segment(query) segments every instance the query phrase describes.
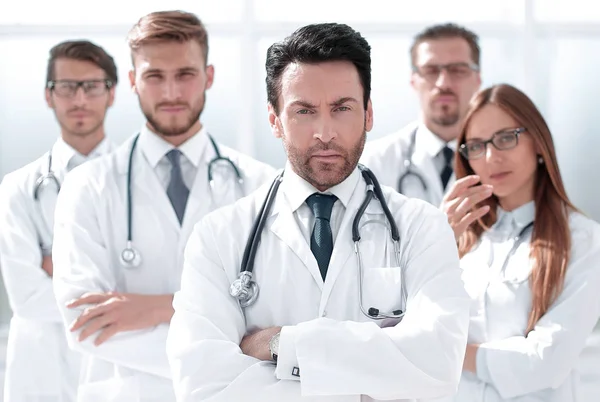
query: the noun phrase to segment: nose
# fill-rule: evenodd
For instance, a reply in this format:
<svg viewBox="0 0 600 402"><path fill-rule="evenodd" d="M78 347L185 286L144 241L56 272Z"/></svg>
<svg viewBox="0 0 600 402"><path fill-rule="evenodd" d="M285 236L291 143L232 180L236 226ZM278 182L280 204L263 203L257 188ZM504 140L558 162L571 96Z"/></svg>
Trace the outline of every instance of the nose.
<svg viewBox="0 0 600 402"><path fill-rule="evenodd" d="M179 99L181 95L181 87L179 82L175 79L172 78L165 80L163 87L163 95L165 99L171 101Z"/></svg>
<svg viewBox="0 0 600 402"><path fill-rule="evenodd" d="M78 87L75 92L74 97L73 95L73 100L76 105L82 105L86 104L87 98L83 88L82 87Z"/></svg>
<svg viewBox="0 0 600 402"><path fill-rule="evenodd" d="M486 146L485 154L486 162L493 162L497 161L501 159L501 155L500 157L501 151L495 148L495 147L492 143L488 143L484 146Z"/></svg>
<svg viewBox="0 0 600 402"><path fill-rule="evenodd" d="M332 119L327 117L320 119L319 123L316 128L314 132L314 137L318 139L324 143L328 143L337 137L337 132L333 123Z"/></svg>
<svg viewBox="0 0 600 402"><path fill-rule="evenodd" d="M451 80L447 70L444 68L442 68L439 74L435 83L436 86L440 88L445 89L449 87Z"/></svg>

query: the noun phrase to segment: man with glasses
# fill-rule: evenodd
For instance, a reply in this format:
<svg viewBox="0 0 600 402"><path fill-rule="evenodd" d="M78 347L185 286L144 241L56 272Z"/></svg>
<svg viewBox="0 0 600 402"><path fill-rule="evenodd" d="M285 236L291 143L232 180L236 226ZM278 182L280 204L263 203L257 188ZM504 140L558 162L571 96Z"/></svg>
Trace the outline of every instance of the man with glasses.
<svg viewBox="0 0 600 402"><path fill-rule="evenodd" d="M463 27L450 23L428 27L416 36L410 49L412 68L411 85L417 92L420 102L420 114L419 121L411 124L394 134L367 143L361 161L375 173L382 184L387 185L410 197L421 198L437 206L441 204L445 192L449 190L454 180L452 165L456 146L456 140L470 100L480 87L480 49L477 35Z"/></svg>
<svg viewBox="0 0 600 402"><path fill-rule="evenodd" d="M69 349L53 289L53 269L51 253L53 238L53 218L57 194L67 172L89 159L108 153L112 147L105 137L104 120L108 109L114 102L117 70L114 60L104 49L88 41L65 41L51 48L48 64L45 95L48 106L53 110L60 127L60 136L49 151L37 160L5 176L0 187L0 265L13 314L9 334L4 395L4 401L75 401L79 372L79 355Z"/></svg>

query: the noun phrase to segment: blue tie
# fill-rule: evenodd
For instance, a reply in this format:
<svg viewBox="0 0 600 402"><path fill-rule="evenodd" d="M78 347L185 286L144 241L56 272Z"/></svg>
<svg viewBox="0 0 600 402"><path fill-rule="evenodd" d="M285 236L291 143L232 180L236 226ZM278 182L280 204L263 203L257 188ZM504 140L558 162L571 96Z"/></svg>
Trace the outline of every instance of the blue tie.
<svg viewBox="0 0 600 402"><path fill-rule="evenodd" d="M441 174L442 185L445 190L448 182L453 171L452 164L452 159L454 155L454 151L446 145L442 150L443 155L445 164Z"/></svg>
<svg viewBox="0 0 600 402"><path fill-rule="evenodd" d="M170 179L167 189L167 194L179 221L180 225L183 219L189 193L189 190L183 180L180 162L181 151L174 149L165 154L172 165Z"/></svg>
<svg viewBox="0 0 600 402"><path fill-rule="evenodd" d="M311 250L318 263L323 281L325 279L333 248L333 241L330 220L333 206L338 197L331 195L327 195L316 193L307 198L306 203L311 209L315 217L315 221L313 231L311 237Z"/></svg>

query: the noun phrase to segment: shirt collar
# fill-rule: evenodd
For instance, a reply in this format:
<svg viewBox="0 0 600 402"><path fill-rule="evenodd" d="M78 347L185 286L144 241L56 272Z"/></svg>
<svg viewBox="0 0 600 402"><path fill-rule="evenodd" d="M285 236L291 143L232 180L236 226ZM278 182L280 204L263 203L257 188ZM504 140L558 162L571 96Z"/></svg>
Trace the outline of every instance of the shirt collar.
<svg viewBox="0 0 600 402"><path fill-rule="evenodd" d="M145 124L140 133L139 146L151 167L155 168L164 156L175 147L171 144L152 131ZM177 147L196 169L199 165L205 150L208 140L208 133L203 126L200 131L195 134L178 147Z"/></svg>
<svg viewBox="0 0 600 402"><path fill-rule="evenodd" d="M458 140L454 139L447 143L440 138L427 128L425 124L419 124L416 135L415 144L415 149L425 153L433 158L437 156L446 145L454 151L456 151L457 147L457 141Z"/></svg>
<svg viewBox="0 0 600 402"><path fill-rule="evenodd" d="M289 161L287 161L285 168L284 179L282 185L282 190L294 213L304 203L309 196L319 191L312 185L295 173ZM321 193L335 195L340 201L344 207L348 206L352 195L360 177L360 173L357 167L353 171L345 180Z"/></svg>
<svg viewBox="0 0 600 402"><path fill-rule="evenodd" d="M520 230L535 220L535 203L533 200L509 212L504 210L498 205L497 210L497 219L494 228L499 229Z"/></svg>
<svg viewBox="0 0 600 402"><path fill-rule="evenodd" d="M56 172L63 171L69 171L81 164L87 161L106 154L111 150L110 141L105 137L100 142L87 156L81 154L71 146L65 142L63 138L59 137L52 148L52 170Z"/></svg>

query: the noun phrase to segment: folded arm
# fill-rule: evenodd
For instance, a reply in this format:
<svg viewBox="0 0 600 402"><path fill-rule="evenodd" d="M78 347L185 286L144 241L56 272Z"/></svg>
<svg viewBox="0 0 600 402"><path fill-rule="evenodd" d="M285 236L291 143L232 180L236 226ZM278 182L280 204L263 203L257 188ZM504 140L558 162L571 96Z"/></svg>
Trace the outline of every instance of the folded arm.
<svg viewBox="0 0 600 402"><path fill-rule="evenodd" d="M170 374L165 349L168 325L164 324L136 330L118 333L99 346L94 345L95 337L91 336L80 342L79 338L85 326L73 331L69 329L91 305L71 307L67 305L87 294L110 294L116 290L116 280L98 223L97 205L101 197L86 186L85 176L76 170L67 176L58 199L55 220L55 239L53 249L54 271L54 288L70 347L76 350L124 367L168 378Z"/></svg>

